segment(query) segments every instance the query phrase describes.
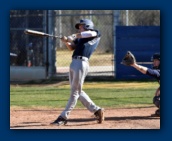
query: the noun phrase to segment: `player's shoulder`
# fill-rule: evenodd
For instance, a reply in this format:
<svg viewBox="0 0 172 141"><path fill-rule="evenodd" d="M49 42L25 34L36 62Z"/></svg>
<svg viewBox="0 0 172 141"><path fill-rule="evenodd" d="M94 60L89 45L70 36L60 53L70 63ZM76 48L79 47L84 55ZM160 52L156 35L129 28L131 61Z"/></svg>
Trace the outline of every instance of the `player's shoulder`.
<svg viewBox="0 0 172 141"><path fill-rule="evenodd" d="M97 37L100 37L101 35L100 31L96 29L91 30L94 31L97 33Z"/></svg>
<svg viewBox="0 0 172 141"><path fill-rule="evenodd" d="M160 69L155 69L155 71L158 71L156 72L160 73Z"/></svg>
<svg viewBox="0 0 172 141"><path fill-rule="evenodd" d="M158 69L154 69L148 68L147 73L148 75L155 76L160 76L160 70Z"/></svg>

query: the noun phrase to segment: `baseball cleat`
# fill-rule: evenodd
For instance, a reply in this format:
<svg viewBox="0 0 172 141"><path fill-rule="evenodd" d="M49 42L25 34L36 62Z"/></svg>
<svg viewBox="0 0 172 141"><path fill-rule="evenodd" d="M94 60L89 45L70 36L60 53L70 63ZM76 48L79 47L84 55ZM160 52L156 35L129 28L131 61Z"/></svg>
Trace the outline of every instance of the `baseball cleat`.
<svg viewBox="0 0 172 141"><path fill-rule="evenodd" d="M59 126L62 125L66 125L67 123L67 119L66 121L63 117L59 116L54 122L50 123L50 125L55 125Z"/></svg>
<svg viewBox="0 0 172 141"><path fill-rule="evenodd" d="M97 110L94 114L97 120L97 123L102 123L104 120L104 109L101 109Z"/></svg>
<svg viewBox="0 0 172 141"><path fill-rule="evenodd" d="M157 110L156 110L154 114L150 115L153 117L160 117L160 109L159 109Z"/></svg>

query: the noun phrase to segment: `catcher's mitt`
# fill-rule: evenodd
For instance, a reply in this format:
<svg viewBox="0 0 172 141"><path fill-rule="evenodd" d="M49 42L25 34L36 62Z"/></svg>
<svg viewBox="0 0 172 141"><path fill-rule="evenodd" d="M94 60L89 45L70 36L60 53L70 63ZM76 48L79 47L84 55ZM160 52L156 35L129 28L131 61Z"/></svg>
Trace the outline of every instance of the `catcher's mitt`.
<svg viewBox="0 0 172 141"><path fill-rule="evenodd" d="M134 55L129 51L127 51L127 52L123 59L122 60L122 64L128 66L132 65L132 64L136 63L136 60Z"/></svg>

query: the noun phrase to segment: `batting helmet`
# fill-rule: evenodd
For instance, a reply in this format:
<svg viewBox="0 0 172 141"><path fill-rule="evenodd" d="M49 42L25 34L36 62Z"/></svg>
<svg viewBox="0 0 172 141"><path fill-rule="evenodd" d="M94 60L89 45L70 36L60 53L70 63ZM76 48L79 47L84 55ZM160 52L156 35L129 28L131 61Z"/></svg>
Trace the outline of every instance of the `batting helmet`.
<svg viewBox="0 0 172 141"><path fill-rule="evenodd" d="M81 19L80 22L75 25L75 28L78 29L79 29L79 25L84 25L84 29L89 30L93 30L94 26L93 22L91 20L87 19Z"/></svg>

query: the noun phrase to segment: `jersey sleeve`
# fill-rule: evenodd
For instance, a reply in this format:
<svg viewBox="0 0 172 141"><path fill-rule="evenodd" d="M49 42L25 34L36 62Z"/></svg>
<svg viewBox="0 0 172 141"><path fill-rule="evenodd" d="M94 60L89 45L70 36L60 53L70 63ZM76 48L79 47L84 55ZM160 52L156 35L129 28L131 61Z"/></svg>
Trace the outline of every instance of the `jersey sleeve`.
<svg viewBox="0 0 172 141"><path fill-rule="evenodd" d="M160 70L152 69L148 68L147 72L146 73L146 74L155 78L159 80L160 80Z"/></svg>
<svg viewBox="0 0 172 141"><path fill-rule="evenodd" d="M81 36L84 38L94 37L97 36L97 32L93 31L83 31L85 32L81 32Z"/></svg>

